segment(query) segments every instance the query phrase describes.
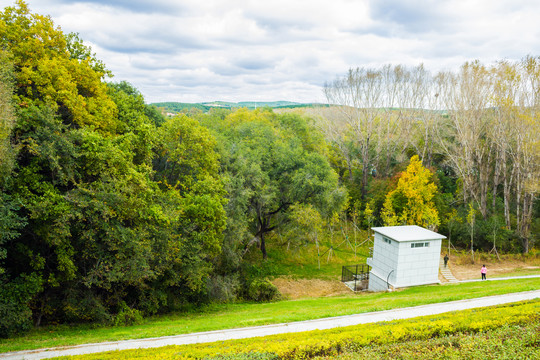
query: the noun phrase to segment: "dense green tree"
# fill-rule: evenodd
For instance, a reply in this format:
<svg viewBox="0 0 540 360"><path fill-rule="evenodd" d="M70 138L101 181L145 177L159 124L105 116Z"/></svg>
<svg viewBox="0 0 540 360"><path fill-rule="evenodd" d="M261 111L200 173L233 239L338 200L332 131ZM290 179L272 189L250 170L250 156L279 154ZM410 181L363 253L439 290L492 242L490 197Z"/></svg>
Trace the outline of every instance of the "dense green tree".
<svg viewBox="0 0 540 360"><path fill-rule="evenodd" d="M222 236L226 223L224 206L225 202L225 193L223 185L218 173L219 165L218 157L215 151L216 141L207 129L203 127L196 121L185 116L180 116L168 120L159 128L158 135L159 140L155 149L156 155L154 159L155 179L159 182L161 190L170 194L178 203L177 233L185 248L183 253L185 257L179 265L183 273L188 275L186 279L189 289L201 291L205 284L205 279L211 271L211 259L220 253L222 241ZM183 274L177 274L181 279Z"/></svg>
<svg viewBox="0 0 540 360"><path fill-rule="evenodd" d="M14 110L12 104L12 90L13 80L12 65L7 53L0 49L0 337L8 336L16 332L28 329L31 325L31 311L28 304L31 298L40 288L40 281L35 277L24 273L12 274L12 270L6 263L8 256L8 249L14 245L13 241L20 237L20 232L26 224L25 218L18 213L21 208L21 204L17 197L6 192L13 179L12 173L17 153L11 141L12 132L15 124Z"/></svg>
<svg viewBox="0 0 540 360"><path fill-rule="evenodd" d="M0 15L1 72L0 107L2 118L0 137L1 161L0 204L0 337L27 328L32 316L36 325L52 321L106 321L119 312L128 310L148 314L170 308L179 303L201 299L214 259L220 252L225 221L223 184L219 178L215 139L195 121L187 118L173 119L167 122L154 107L146 105L141 94L128 83L106 84L102 81L107 71L76 35L64 35L49 18L31 13L24 2L18 1L16 7L8 7ZM10 77L16 91L11 92ZM8 70L13 63L12 77Z"/></svg>
<svg viewBox="0 0 540 360"><path fill-rule="evenodd" d="M306 120L296 115L277 115L267 109L252 111L241 109L229 115L222 122L215 122L211 125L220 136L223 148L223 173L230 199L228 206L230 217L238 219L236 225L247 230L239 233L248 236L235 242L241 243L245 252L253 243L258 243L264 258L267 258L266 235L289 220L291 206L295 204L310 204L325 216L341 206L345 196L344 192L338 185L337 176L331 168L327 160L320 152L324 152L325 146L313 128L308 127Z"/></svg>

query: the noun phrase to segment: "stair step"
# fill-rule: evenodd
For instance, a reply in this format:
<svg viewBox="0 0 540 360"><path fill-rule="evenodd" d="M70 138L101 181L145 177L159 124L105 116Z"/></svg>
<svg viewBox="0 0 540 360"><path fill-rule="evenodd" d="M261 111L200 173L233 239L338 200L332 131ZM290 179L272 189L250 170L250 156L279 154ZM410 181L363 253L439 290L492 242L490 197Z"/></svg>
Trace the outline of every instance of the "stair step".
<svg viewBox="0 0 540 360"><path fill-rule="evenodd" d="M444 265L444 259L442 258L440 258L440 271L443 276L448 282L453 283L458 282L458 281L453 275L451 271L448 266L446 268Z"/></svg>

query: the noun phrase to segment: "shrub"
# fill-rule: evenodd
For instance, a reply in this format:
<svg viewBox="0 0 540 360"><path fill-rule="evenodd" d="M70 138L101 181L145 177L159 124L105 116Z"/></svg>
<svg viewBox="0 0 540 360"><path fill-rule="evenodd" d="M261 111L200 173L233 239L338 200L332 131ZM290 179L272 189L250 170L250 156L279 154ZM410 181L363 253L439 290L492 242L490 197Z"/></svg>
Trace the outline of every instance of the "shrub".
<svg viewBox="0 0 540 360"><path fill-rule="evenodd" d="M41 289L41 282L39 278L34 276L25 276L8 283L0 276L0 338L9 336L27 331L32 327L32 312L29 306L30 298Z"/></svg>
<svg viewBox="0 0 540 360"><path fill-rule="evenodd" d="M122 302L120 310L114 318L114 326L129 326L142 323L143 317L140 311L136 309L131 308L124 303L126 302Z"/></svg>
<svg viewBox="0 0 540 360"><path fill-rule="evenodd" d="M260 302L270 301L279 299L281 296L276 286L271 283L270 281L266 280L254 279L249 285L247 296L248 296L249 300Z"/></svg>
<svg viewBox="0 0 540 360"><path fill-rule="evenodd" d="M65 297L60 304L49 304L47 305L59 312L63 312L63 320L68 323L76 323L83 322L99 324L105 324L111 322L111 315L108 310L104 305L102 300L96 295L86 289L77 289L71 288L66 290Z"/></svg>
<svg viewBox="0 0 540 360"><path fill-rule="evenodd" d="M213 277L208 279L207 286L208 295L210 298L212 300L220 302L230 302L236 300L237 295L241 285L237 275L227 275L223 276L217 275Z"/></svg>
<svg viewBox="0 0 540 360"><path fill-rule="evenodd" d="M204 360L276 360L281 359L277 355L270 353L265 353L251 352L253 353L238 354L234 354L220 355L209 357L205 357Z"/></svg>
<svg viewBox="0 0 540 360"><path fill-rule="evenodd" d="M18 297L14 295L14 291L5 288L3 283L0 292L0 338L6 337L29 330L32 326L31 319L32 312L27 305Z"/></svg>

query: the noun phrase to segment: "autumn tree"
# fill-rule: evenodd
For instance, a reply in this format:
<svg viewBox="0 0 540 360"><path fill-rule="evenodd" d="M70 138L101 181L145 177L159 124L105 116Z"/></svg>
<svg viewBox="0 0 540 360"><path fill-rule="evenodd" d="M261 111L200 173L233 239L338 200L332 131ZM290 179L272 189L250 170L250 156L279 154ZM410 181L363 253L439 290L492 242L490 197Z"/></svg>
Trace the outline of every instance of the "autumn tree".
<svg viewBox="0 0 540 360"><path fill-rule="evenodd" d="M423 167L419 158L416 154L411 159L406 171L401 174L396 189L391 191L387 194L381 216L386 226L405 225L417 225L433 229L437 227L440 223L438 212L433 202L433 198L437 190L437 186L432 181L433 174L427 169Z"/></svg>
<svg viewBox="0 0 540 360"><path fill-rule="evenodd" d="M378 69L362 69L350 70L348 74L325 86L325 95L330 105L329 109L321 109L318 123L330 143L341 153L349 175L349 189L353 196L356 187L353 183L353 172L358 167L361 173L360 190L360 200L366 196L369 176L386 177L391 175L395 166L409 157L407 153L412 147L427 163L432 164L436 145L433 139L435 124L439 119L439 113L433 109L440 109L440 100L436 95L437 87L430 73L421 65L411 68L400 65L386 65Z"/></svg>
<svg viewBox="0 0 540 360"><path fill-rule="evenodd" d="M357 68L355 69L350 69L346 75L333 81L325 85L324 92L328 103L337 106L340 113L351 134L359 155L361 166L362 177L361 184L361 199L365 198L367 191L368 177L370 173L373 157L373 153L372 148L376 139L378 123L378 119L380 115L380 108L383 101L384 92L381 72L374 69Z"/></svg>
<svg viewBox="0 0 540 360"><path fill-rule="evenodd" d="M520 100L519 113L512 125L514 132L512 154L516 176L516 227L522 243L524 252L528 252L531 233L531 226L533 215L533 207L540 191L540 90L540 57L526 57L519 65L523 78Z"/></svg>
<svg viewBox="0 0 540 360"><path fill-rule="evenodd" d="M15 117L12 97L13 93L13 73L12 64L6 52L1 50L0 51L0 187L3 183L4 179L11 171L11 170L15 156L15 150L10 142L11 133L15 124Z"/></svg>
<svg viewBox="0 0 540 360"><path fill-rule="evenodd" d="M491 104L491 82L488 69L482 64L478 62L465 63L457 74L447 74L446 79L446 87L442 95L449 113L447 133L440 137L440 141L449 162L458 176L463 180L463 197L465 203L471 199L475 201L481 214L485 218L487 214L488 195L492 163L494 155L493 148L493 143L489 134L492 129L493 112L490 108Z"/></svg>
<svg viewBox="0 0 540 360"><path fill-rule="evenodd" d="M116 126L115 105L107 95L107 86L102 81L106 74L93 57L80 56L80 47L68 47L66 36L60 29L55 27L50 17L32 13L25 1L17 0L15 7L7 7L0 15L0 26L1 32L0 43L4 49L8 49L16 70L14 79L18 85L14 97L16 104L23 108L34 106L47 106L66 123L81 125L90 125L105 131L114 131ZM76 52L71 55L70 50Z"/></svg>

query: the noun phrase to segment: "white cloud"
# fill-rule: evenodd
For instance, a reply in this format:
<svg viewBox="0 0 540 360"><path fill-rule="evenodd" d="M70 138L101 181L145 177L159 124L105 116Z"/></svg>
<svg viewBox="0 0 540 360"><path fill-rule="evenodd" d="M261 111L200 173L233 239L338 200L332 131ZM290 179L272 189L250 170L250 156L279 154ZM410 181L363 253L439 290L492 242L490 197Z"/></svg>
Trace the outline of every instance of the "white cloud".
<svg viewBox="0 0 540 360"><path fill-rule="evenodd" d="M32 11L49 15L66 32L78 32L115 75L114 81L127 80L138 88L149 102L161 101L262 100L322 101L322 85L353 67L378 67L388 63L410 65L424 64L430 70L455 69L465 61L476 59L487 62L503 59L518 59L526 55L540 55L540 28L537 24L540 13L540 3L524 0L454 0L450 1L430 0L279 0L271 1L249 0L152 0L28 0ZM12 5L12 1L0 0L0 7Z"/></svg>

